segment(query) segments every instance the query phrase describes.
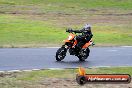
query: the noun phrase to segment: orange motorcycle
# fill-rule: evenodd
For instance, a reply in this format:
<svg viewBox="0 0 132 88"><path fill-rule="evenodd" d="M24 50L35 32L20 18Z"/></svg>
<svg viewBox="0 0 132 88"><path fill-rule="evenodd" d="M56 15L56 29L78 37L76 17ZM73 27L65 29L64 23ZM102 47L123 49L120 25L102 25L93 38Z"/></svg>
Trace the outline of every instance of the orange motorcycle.
<svg viewBox="0 0 132 88"><path fill-rule="evenodd" d="M76 35L77 36L75 32L73 31L65 31L70 33L67 39L65 40L64 41L64 45L62 45L62 47L57 50L56 55L56 60L59 61L63 60L65 57L68 50L70 54L70 55L74 55L78 57L79 59L79 61L85 61L85 58L86 60L89 55L90 51L89 46L93 45L92 46L95 44L92 42L92 39L84 44L79 51L78 49L77 51L76 47L75 47L78 42L76 39Z"/></svg>

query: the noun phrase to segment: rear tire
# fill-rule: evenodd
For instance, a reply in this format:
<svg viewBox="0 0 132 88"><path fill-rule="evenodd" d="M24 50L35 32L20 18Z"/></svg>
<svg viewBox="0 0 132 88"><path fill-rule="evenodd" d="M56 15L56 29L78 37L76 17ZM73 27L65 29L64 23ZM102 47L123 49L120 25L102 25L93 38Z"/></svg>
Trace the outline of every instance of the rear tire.
<svg viewBox="0 0 132 88"><path fill-rule="evenodd" d="M79 61L85 61L85 59L87 59L89 55L90 51L90 49L88 47L85 51L85 49L81 49L81 51L80 51L78 56L77 56L79 59Z"/></svg>
<svg viewBox="0 0 132 88"><path fill-rule="evenodd" d="M85 61L85 59L82 59L82 56L77 56L79 59L79 61Z"/></svg>
<svg viewBox="0 0 132 88"><path fill-rule="evenodd" d="M59 61L63 60L64 59L66 55L67 49L63 47L62 47L58 49L56 53L56 60Z"/></svg>

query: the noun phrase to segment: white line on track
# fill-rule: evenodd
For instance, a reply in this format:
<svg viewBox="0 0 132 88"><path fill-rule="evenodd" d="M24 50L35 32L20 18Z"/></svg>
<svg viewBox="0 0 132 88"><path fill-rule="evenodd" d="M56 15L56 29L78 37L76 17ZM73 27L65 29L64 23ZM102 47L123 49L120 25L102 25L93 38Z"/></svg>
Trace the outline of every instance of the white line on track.
<svg viewBox="0 0 132 88"><path fill-rule="evenodd" d="M31 69L34 71L38 71L42 69L40 69Z"/></svg>
<svg viewBox="0 0 132 88"><path fill-rule="evenodd" d="M65 68L49 68L49 70L63 70Z"/></svg>
<svg viewBox="0 0 132 88"><path fill-rule="evenodd" d="M33 71L31 70L23 70L21 71L28 72Z"/></svg>
<svg viewBox="0 0 132 88"><path fill-rule="evenodd" d="M48 48L61 48L59 47L45 47Z"/></svg>
<svg viewBox="0 0 132 88"><path fill-rule="evenodd" d="M74 68L52 68L42 69L38 69L24 70L14 70L4 71L0 71L0 73L9 72L9 73L18 72L29 72L33 71L46 70L59 70L72 69L78 69L80 67L76 67ZM100 68L104 67L108 68L113 67L132 67L130 66L94 66L92 67L83 67L86 68Z"/></svg>
<svg viewBox="0 0 132 88"><path fill-rule="evenodd" d="M9 70L11 71L6 71L9 72L21 72L21 70Z"/></svg>
<svg viewBox="0 0 132 88"><path fill-rule="evenodd" d="M58 47L44 47L47 48L60 48L62 46ZM132 47L132 46L119 46L122 47ZM101 47L101 46L100 45L100 47Z"/></svg>
<svg viewBox="0 0 132 88"><path fill-rule="evenodd" d="M129 47L127 48L131 47L132 47L132 46L120 46L123 47Z"/></svg>
<svg viewBox="0 0 132 88"><path fill-rule="evenodd" d="M0 71L0 73L4 73L6 71Z"/></svg>

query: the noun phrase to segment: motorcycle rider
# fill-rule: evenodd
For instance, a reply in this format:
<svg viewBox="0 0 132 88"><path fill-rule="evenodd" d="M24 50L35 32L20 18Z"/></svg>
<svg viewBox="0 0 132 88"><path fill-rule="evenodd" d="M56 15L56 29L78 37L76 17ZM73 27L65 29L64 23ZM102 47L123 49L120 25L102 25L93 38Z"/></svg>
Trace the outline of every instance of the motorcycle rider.
<svg viewBox="0 0 132 88"><path fill-rule="evenodd" d="M78 30L67 29L69 30L67 31L71 31L77 33L82 33L82 35L80 35L76 36L76 40L78 41L77 46L76 44L75 48L80 50L85 43L91 40L91 39L93 35L91 29L91 25L90 24L86 24L83 28L84 29Z"/></svg>

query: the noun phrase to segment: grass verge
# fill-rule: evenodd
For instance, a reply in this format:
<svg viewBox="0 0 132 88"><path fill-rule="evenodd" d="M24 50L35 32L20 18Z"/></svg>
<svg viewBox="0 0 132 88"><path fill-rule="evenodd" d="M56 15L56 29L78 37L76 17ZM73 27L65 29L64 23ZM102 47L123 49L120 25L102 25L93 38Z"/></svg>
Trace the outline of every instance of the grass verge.
<svg viewBox="0 0 132 88"><path fill-rule="evenodd" d="M84 24L88 23L92 24L92 28L94 36L94 40L97 46L115 46L128 45L132 45L132 25L131 27L132 21L132 14L131 12L132 4L131 0L108 0L110 1L104 0L75 0L77 1L69 0L25 0L21 1L15 0L1 0L0 3L0 47L33 47L54 46L59 46L62 44L62 40L66 39L68 33L65 33L65 29L69 27L71 27L75 29L81 29Z"/></svg>
<svg viewBox="0 0 132 88"><path fill-rule="evenodd" d="M40 88L45 86L52 85L51 87L53 87L53 84L55 88L56 85L62 81L66 82L70 81L69 82L68 84L65 85L70 85L78 87L76 86L78 86L75 81L75 77L77 72L78 72L78 69L66 69L64 70L44 70L38 71L24 72L16 73L18 72L14 73L0 73L0 86L3 88L29 88L27 87L31 88L35 88L40 87ZM103 67L101 68L94 68L86 69L86 73L89 74L102 74L100 73L105 74L128 74L132 75L132 70L131 72L132 67L115 67L107 68ZM65 87L64 85L66 84L64 82L63 87ZM61 86L59 85L63 86L60 84L57 86ZM101 88L100 86L99 88ZM74 84L71 84L72 83Z"/></svg>

